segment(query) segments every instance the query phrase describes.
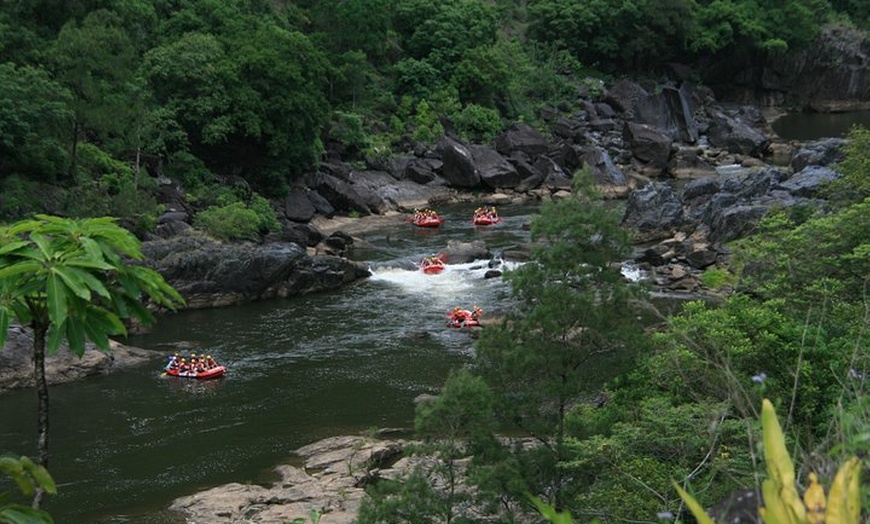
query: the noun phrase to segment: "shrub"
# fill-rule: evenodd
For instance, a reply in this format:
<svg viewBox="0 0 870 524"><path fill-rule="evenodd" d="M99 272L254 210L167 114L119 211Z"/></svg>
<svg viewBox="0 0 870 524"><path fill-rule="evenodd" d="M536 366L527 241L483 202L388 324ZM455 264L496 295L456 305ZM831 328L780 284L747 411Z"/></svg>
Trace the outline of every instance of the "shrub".
<svg viewBox="0 0 870 524"><path fill-rule="evenodd" d="M212 236L220 240L228 241L237 240L256 240L258 236L258 218L256 212L250 209L243 202L237 202L224 206L212 206L197 214L194 221L194 225L205 230Z"/></svg>
<svg viewBox="0 0 870 524"><path fill-rule="evenodd" d="M212 206L197 214L194 225L205 230L212 236L220 240L228 241L239 240L257 240L260 234L280 230L281 226L274 211L267 200L259 195L253 195L250 206L238 201L222 206Z"/></svg>

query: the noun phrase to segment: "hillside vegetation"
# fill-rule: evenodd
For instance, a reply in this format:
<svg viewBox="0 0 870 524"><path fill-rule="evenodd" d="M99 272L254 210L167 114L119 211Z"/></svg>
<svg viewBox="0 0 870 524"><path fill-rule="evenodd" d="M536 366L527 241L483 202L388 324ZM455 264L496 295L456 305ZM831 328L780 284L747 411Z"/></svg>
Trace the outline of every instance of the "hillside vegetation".
<svg viewBox="0 0 870 524"><path fill-rule="evenodd" d="M540 108L569 105L600 85L593 79L621 75L663 75L672 61L691 65L703 81L704 67L726 56L758 62L770 54L808 45L826 21L867 26L867 0L714 1L678 0L589 1L545 0L522 2L471 0L364 0L281 2L258 0L76 1L38 0L30 2L3 2L0 13L0 165L0 220L42 211L77 216L116 215L137 232L149 231L156 215L155 180L165 176L179 184L199 208L250 201L251 190L268 197L283 196L291 182L310 170L327 154L347 161L385 158L418 142L431 142L447 130L467 140L486 142L511 121L536 122Z"/></svg>

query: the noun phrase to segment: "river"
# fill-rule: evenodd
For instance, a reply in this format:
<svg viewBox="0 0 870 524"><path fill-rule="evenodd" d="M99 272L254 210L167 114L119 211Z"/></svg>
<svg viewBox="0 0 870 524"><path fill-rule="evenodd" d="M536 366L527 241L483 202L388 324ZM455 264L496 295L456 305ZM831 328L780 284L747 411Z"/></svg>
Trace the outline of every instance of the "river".
<svg viewBox="0 0 870 524"><path fill-rule="evenodd" d="M853 126L860 125L866 128L870 128L870 110L839 113L817 113L807 112L787 114L775 120L772 124L773 130L784 139L790 140L809 141L824 137L844 137Z"/></svg>
<svg viewBox="0 0 870 524"><path fill-rule="evenodd" d="M497 312L511 296L502 278L484 279L485 262L451 265L440 275L426 275L412 268L412 263L445 247L448 241L481 239L494 251L526 242L533 206L501 206L504 223L486 229L469 224L473 203L442 208L447 221L440 229L418 229L406 223L363 235L370 246L354 251L352 258L370 261L374 276L336 291L216 310L188 311L160 318L152 333L124 341L135 346L162 350L167 355L177 350L209 353L230 369L225 379L197 381L162 376L163 355L149 365L51 388L50 470L59 484L59 493L44 504L58 523L155 523L182 522L163 509L178 496L228 482L266 482L274 465L292 460L292 450L321 438L385 427L408 428L413 425L414 397L438 391L449 371L470 361L474 342L467 331L446 328L446 311L457 305ZM28 390L0 397L0 449L35 456L35 392Z"/></svg>

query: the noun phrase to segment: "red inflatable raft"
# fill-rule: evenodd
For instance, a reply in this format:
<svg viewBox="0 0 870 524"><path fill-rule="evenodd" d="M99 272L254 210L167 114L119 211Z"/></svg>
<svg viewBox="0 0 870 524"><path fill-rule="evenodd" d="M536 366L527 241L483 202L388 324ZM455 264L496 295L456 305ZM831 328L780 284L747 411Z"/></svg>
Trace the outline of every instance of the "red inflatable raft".
<svg viewBox="0 0 870 524"><path fill-rule="evenodd" d="M481 325L479 320L483 313L483 310L476 306L472 311L471 311L457 307L452 310L447 312L447 327L454 328L460 328L464 327L469 328L476 327L480 327Z"/></svg>
<svg viewBox="0 0 870 524"><path fill-rule="evenodd" d="M168 362L164 368L164 373L169 376L184 378L191 378L203 380L218 378L224 375L227 371L225 366L220 365L213 359L211 355L203 355L197 356L194 352L188 357L183 357L177 354L168 357Z"/></svg>
<svg viewBox="0 0 870 524"><path fill-rule="evenodd" d="M439 216L432 216L428 217L424 217L411 221L415 226L420 227L428 228L439 227L443 223L443 219Z"/></svg>
<svg viewBox="0 0 870 524"><path fill-rule="evenodd" d="M439 255L435 256L434 255L423 259L420 263L420 267L423 272L429 274L437 274L442 272L445 268L445 263L443 255Z"/></svg>
<svg viewBox="0 0 870 524"><path fill-rule="evenodd" d="M407 220L418 227L429 228L439 227L444 221L435 210L428 209L421 210L415 210L411 217Z"/></svg>
<svg viewBox="0 0 870 524"><path fill-rule="evenodd" d="M498 223L502 221L502 217L482 216L476 216L473 220L473 225L493 225Z"/></svg>
<svg viewBox="0 0 870 524"><path fill-rule="evenodd" d="M476 209L473 215L472 222L475 225L493 225L498 223L502 220L497 211L496 207L484 206Z"/></svg>
<svg viewBox="0 0 870 524"><path fill-rule="evenodd" d="M166 369L166 375L184 378L191 378L204 380L217 378L223 376L226 372L225 366L219 366L201 371L180 371L177 369Z"/></svg>

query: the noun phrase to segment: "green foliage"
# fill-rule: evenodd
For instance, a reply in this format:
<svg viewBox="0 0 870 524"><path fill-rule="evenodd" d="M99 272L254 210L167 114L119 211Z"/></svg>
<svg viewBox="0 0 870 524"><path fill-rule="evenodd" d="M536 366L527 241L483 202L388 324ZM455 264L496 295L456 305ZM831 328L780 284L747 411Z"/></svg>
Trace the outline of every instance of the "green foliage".
<svg viewBox="0 0 870 524"><path fill-rule="evenodd" d="M705 288L717 290L726 286L730 286L736 283L736 277L724 268L712 268L706 270L701 274L700 279Z"/></svg>
<svg viewBox="0 0 870 524"><path fill-rule="evenodd" d="M212 206L197 214L193 223L198 227L203 229L217 239L226 241L241 240L257 240L263 234L280 230L281 226L274 210L266 199L259 195L254 195L248 205L241 201L237 201L221 206Z"/></svg>
<svg viewBox="0 0 870 524"><path fill-rule="evenodd" d="M50 63L58 81L68 88L74 97L71 104L75 119L75 134L72 138L71 155L74 161L78 140L87 137L116 154L134 149L138 144L137 125L144 110L141 88L134 73L136 65L136 51L117 14L107 10L98 9L88 14L79 25L75 20L68 21L60 32L50 55Z"/></svg>
<svg viewBox="0 0 870 524"><path fill-rule="evenodd" d="M497 395L500 419L525 431L546 442L552 464L564 459L565 420L570 408L632 362L638 347L639 326L630 311L630 300L639 295L639 290L625 281L616 262L624 258L628 246L626 233L619 225L619 218L604 206L589 184L589 173L578 176L573 197L545 205L532 224L532 236L540 247L534 251L532 261L506 274L521 305L501 326L486 327L477 344L476 369ZM564 488L560 470L556 469L543 476L536 492L551 492L560 500Z"/></svg>
<svg viewBox="0 0 870 524"><path fill-rule="evenodd" d="M0 148L0 180L11 175L25 176L36 181L53 181L67 169L68 157L67 152L68 130L72 115L68 107L71 96L70 92L56 82L41 68L3 63L0 67Z"/></svg>
<svg viewBox="0 0 870 524"><path fill-rule="evenodd" d="M38 183L25 177L17 175L0 178L0 193L2 197L0 201L0 221L26 216L39 211L43 208Z"/></svg>
<svg viewBox="0 0 870 524"><path fill-rule="evenodd" d="M476 104L470 104L465 106L459 114L454 117L454 122L456 129L460 136L475 143L490 143L495 137L499 133L504 129L498 111L480 106Z"/></svg>
<svg viewBox="0 0 870 524"><path fill-rule="evenodd" d="M866 233L870 228L870 198L826 215L820 215L793 228L793 222L782 213L774 213L762 221L757 235L737 243L737 260L743 264L742 285L763 297L787 297L796 308L814 312L814 319L831 308L860 306L865 298L864 288L870 269L870 259L867 255L870 249Z"/></svg>
<svg viewBox="0 0 870 524"><path fill-rule="evenodd" d="M444 129L438 119L437 113L433 111L430 105L426 100L422 100L417 106L413 122L413 128L412 137L416 140L429 143L433 143L444 134Z"/></svg>
<svg viewBox="0 0 870 524"><path fill-rule="evenodd" d="M488 386L481 378L474 375L466 369L450 373L440 395L431 403L418 404L415 422L416 431L419 435L431 438L470 441L489 438L494 430L494 399Z"/></svg>
<svg viewBox="0 0 870 524"><path fill-rule="evenodd" d="M360 524L435 524L444 521L442 516L451 514L446 503L432 487L425 472L417 470L402 481L383 480L367 488L366 495L362 500L356 522Z"/></svg>
<svg viewBox="0 0 870 524"><path fill-rule="evenodd" d="M269 19L237 11L240 7L227 5L208 15L221 17L219 26L199 32L187 32L148 51L144 58L143 71L158 103L164 107L159 131L170 132L170 137L156 132L152 142L178 148L189 146L191 153L205 161L208 168L218 174L246 173L247 180L265 194L278 194L285 189L288 177L299 175L312 166L320 152L319 134L328 116L324 82L327 77L327 63L323 54L305 35L269 23ZM197 14L193 26L205 23ZM182 24L182 17L172 22Z"/></svg>
<svg viewBox="0 0 870 524"><path fill-rule="evenodd" d="M578 406L571 414L568 422L572 437L568 439L568 459L563 465L573 480L568 505L574 514L605 521L622 520L643 520L662 512L675 511L679 504L677 498L670 493L670 480L677 471L681 475L692 473L698 484L706 486L703 495L704 503L715 503L725 498L729 492L752 480L751 456L743 451L747 431L741 422L729 417L728 403L683 403L678 399L663 395L646 386L636 386L643 400L628 399L621 391L610 403L600 407L588 405Z"/></svg>
<svg viewBox="0 0 870 524"><path fill-rule="evenodd" d="M153 321L153 314L140 303L142 293L159 306L171 308L184 300L155 270L139 265L127 264L126 259L137 261L143 258L138 240L128 231L116 225L113 218L98 218L77 220L38 215L35 219L22 221L0 229L3 246L0 252L0 342L5 342L10 319L16 319L44 334L48 330L48 351L55 351L63 340L67 340L72 351L79 355L83 354L86 340L90 340L102 349L109 350L108 336L126 334L121 318L134 317L146 323Z"/></svg>
<svg viewBox="0 0 870 524"><path fill-rule="evenodd" d="M789 405L794 420L810 440L826 431L828 419L825 407L835 402L841 391L839 379L846 376L849 366L850 351L841 345L827 343L830 337L822 326L807 326L804 319L791 319L783 301L757 302L746 296L734 295L715 309L697 301L687 304L681 313L670 318L668 330L656 335L655 339L664 351L655 357L660 375L650 375L651 379L660 383L661 387L695 399L713 399L730 402L743 418L753 418L762 393L782 404Z"/></svg>
<svg viewBox="0 0 870 524"><path fill-rule="evenodd" d="M859 126L854 126L847 135L847 142L843 149L844 159L835 167L843 174L843 178L832 183L831 191L832 195L843 204L858 203L870 197L870 145L870 129Z"/></svg>
<svg viewBox="0 0 870 524"><path fill-rule="evenodd" d="M14 481L23 495L32 497L39 488L49 494L57 494L56 486L53 479L44 467L35 463L28 457L24 456L18 457L5 454L0 456L0 472ZM53 518L45 511L6 501L12 497L5 493L0 493L0 523L17 524L53 524Z"/></svg>
<svg viewBox="0 0 870 524"><path fill-rule="evenodd" d="M531 4L529 9L530 21L529 34L539 41L569 50L584 63L604 69L644 71L653 66L689 56L725 56L736 51L758 51L775 52L804 47L816 36L830 9L825 2L818 0L793 0L786 2L725 2L719 1L698 3L690 0L592 1L579 3L568 0L543 0Z"/></svg>

